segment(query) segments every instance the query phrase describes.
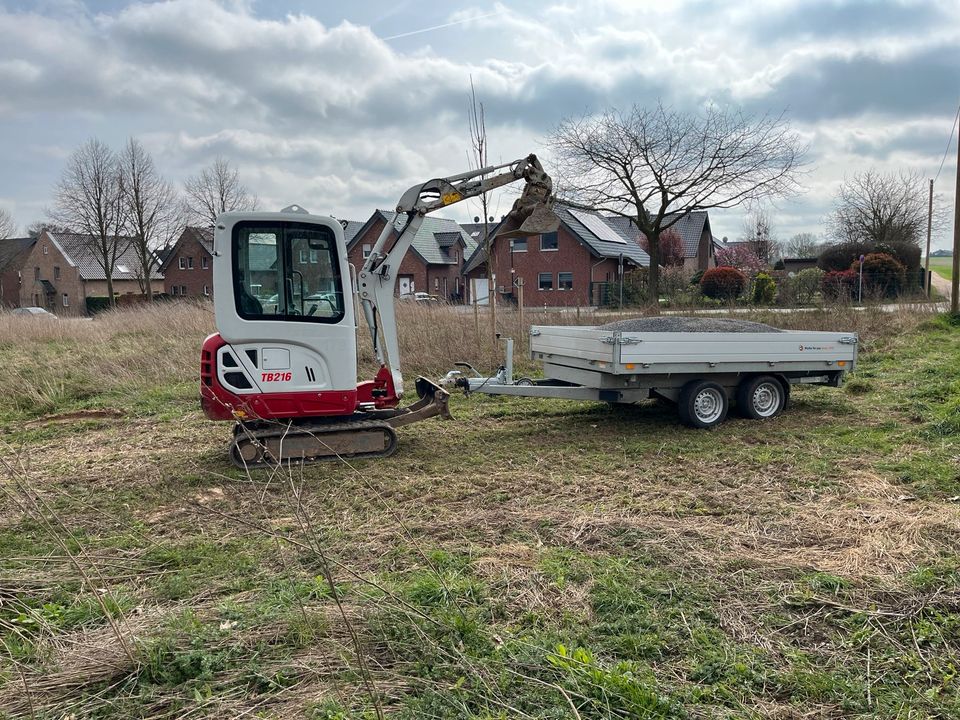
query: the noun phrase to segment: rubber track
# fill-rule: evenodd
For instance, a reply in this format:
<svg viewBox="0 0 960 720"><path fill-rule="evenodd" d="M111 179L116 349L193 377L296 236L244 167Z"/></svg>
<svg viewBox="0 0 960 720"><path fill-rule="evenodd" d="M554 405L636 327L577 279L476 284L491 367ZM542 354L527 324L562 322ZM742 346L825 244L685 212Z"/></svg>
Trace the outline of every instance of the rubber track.
<svg viewBox="0 0 960 720"><path fill-rule="evenodd" d="M398 440L395 429L383 420L358 420L343 423L303 425L282 425L260 429L242 428L238 425L235 429L234 439L229 448L230 459L235 466L242 469L274 468L280 462L290 461L300 464L311 464L338 460L342 458L353 459L382 458L389 457L397 450ZM256 459L252 461L245 461L240 454L241 447L270 438L279 437L289 438L300 435L316 436L319 450L323 448L320 444L323 434L353 430L361 432L374 429L381 431L386 431L391 440L390 444L384 451L334 455L326 455L318 457L272 458L263 446L259 447Z"/></svg>

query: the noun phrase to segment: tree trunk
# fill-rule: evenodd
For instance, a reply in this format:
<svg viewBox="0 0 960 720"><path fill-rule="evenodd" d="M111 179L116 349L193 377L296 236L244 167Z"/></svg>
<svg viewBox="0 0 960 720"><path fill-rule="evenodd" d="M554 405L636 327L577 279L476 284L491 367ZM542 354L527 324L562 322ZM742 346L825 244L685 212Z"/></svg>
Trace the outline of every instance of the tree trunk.
<svg viewBox="0 0 960 720"><path fill-rule="evenodd" d="M648 253L650 260L647 279L648 291L648 306L654 314L659 314L659 280L660 276L659 255L659 246L660 232L652 232L647 235L649 248Z"/></svg>
<svg viewBox="0 0 960 720"><path fill-rule="evenodd" d="M116 303L114 295L113 285L112 270L106 273L106 281L107 293L109 300L109 305L112 309L116 307Z"/></svg>

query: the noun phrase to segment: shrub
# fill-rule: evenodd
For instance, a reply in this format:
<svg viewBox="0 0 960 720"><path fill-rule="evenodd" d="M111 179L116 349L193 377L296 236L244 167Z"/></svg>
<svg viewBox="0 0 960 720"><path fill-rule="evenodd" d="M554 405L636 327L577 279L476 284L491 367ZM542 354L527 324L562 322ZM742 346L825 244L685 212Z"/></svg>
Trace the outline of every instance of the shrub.
<svg viewBox="0 0 960 720"><path fill-rule="evenodd" d="M663 269L660 276L660 294L674 301L683 293L689 291L689 272L682 267L669 267Z"/></svg>
<svg viewBox="0 0 960 720"><path fill-rule="evenodd" d="M737 268L728 266L722 266L710 269L704 273L700 281L700 286L705 296L715 299L730 300L739 296L743 291L746 285L747 279L746 275Z"/></svg>
<svg viewBox="0 0 960 720"><path fill-rule="evenodd" d="M917 245L913 243L905 241L891 241L876 244L875 252L887 253L892 256L909 270L913 270L921 267L921 248Z"/></svg>
<svg viewBox="0 0 960 720"><path fill-rule="evenodd" d="M904 286L906 278L906 267L889 253L870 253L865 256L862 269L863 275L864 292L885 297L893 297L899 295ZM859 261L854 261L850 269L856 275L859 271Z"/></svg>
<svg viewBox="0 0 960 720"><path fill-rule="evenodd" d="M668 228L659 235L658 252L659 250L659 264L666 267L683 266L685 258L685 250L683 241L681 236L677 230L673 228ZM640 238L640 244L644 251L649 253L649 241L647 237L641 233Z"/></svg>
<svg viewBox="0 0 960 720"><path fill-rule="evenodd" d="M693 285L699 286L702 278L705 271L703 270L698 270L690 277L690 284Z"/></svg>
<svg viewBox="0 0 960 720"><path fill-rule="evenodd" d="M812 303L816 292L820 289L824 274L821 269L815 267L802 270L794 276L791 280L795 296L795 301L799 304L804 305Z"/></svg>
<svg viewBox="0 0 960 720"><path fill-rule="evenodd" d="M777 285L771 276L765 273L761 272L754 278L752 290L752 302L755 304L771 304L776 296Z"/></svg>
<svg viewBox="0 0 960 720"><path fill-rule="evenodd" d="M717 249L715 254L717 265L731 267L741 270L749 275L753 275L765 268L765 264L750 246L743 244L734 245Z"/></svg>
<svg viewBox="0 0 960 720"><path fill-rule="evenodd" d="M848 299L852 297L857 286L858 279L856 271L849 270L831 271L825 273L822 278L821 285L821 292L825 298L836 299Z"/></svg>
<svg viewBox="0 0 960 720"><path fill-rule="evenodd" d="M817 261L817 266L826 272L847 270L853 261L858 260L859 257L873 251L873 244L865 242L843 242L827 246L821 253Z"/></svg>

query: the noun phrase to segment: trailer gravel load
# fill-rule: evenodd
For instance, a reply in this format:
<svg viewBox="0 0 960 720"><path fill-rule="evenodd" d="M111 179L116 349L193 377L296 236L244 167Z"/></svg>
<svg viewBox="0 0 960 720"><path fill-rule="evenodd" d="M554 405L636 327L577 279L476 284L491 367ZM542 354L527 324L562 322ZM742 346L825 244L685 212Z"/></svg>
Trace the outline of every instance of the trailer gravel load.
<svg viewBox="0 0 960 720"><path fill-rule="evenodd" d="M815 384L839 387L856 365L858 338L856 333L781 330L767 325L734 319L665 316L628 319L597 327L573 326L532 326L529 339L531 358L542 362L544 379L513 378L512 340L507 340L507 361L494 376L483 377L467 364L459 364L476 375L468 378L462 371L452 371L444 381L468 392L482 392L486 394L592 400L615 403L632 403L653 397L676 403L681 421L693 427L710 428L722 423L732 406L743 417L761 420L779 415L788 405L791 384Z"/></svg>

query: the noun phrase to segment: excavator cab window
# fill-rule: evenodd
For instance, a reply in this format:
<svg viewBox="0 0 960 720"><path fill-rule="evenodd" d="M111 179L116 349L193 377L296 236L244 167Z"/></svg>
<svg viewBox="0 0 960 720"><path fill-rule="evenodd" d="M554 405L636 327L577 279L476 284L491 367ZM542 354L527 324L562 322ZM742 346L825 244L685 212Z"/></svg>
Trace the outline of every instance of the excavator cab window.
<svg viewBox="0 0 960 720"><path fill-rule="evenodd" d="M328 227L306 223L247 221L236 224L233 231L233 272L236 310L241 318L253 320L277 320L336 323L344 318L344 300L334 233Z"/></svg>

